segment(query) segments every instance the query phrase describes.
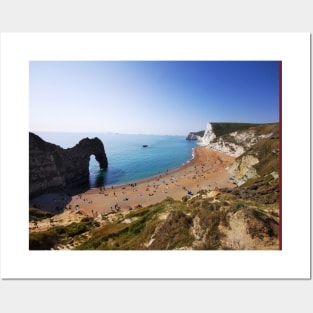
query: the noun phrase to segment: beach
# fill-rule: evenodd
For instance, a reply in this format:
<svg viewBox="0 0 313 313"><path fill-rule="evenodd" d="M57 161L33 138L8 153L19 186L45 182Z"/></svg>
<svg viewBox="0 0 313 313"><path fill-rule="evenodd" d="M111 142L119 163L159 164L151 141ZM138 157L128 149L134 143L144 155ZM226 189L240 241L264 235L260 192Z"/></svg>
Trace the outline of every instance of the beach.
<svg viewBox="0 0 313 313"><path fill-rule="evenodd" d="M73 197L70 203L72 209L78 209L91 216L124 210L135 209L141 206L144 207L160 202L168 196L176 200L180 200L189 193L191 195L195 194L202 189L212 190L225 187L234 187L233 183L229 179L229 174L226 168L233 162L234 158L223 153L208 149L205 147L198 147L194 149L194 158L189 162L176 169L161 174L155 177L132 183L119 186L106 187L91 189L86 192Z"/></svg>
<svg viewBox="0 0 313 313"><path fill-rule="evenodd" d="M167 171L157 176L131 183L120 185L102 187L90 189L85 192L71 196L61 193L50 193L42 195L30 201L30 207L36 207L54 213L53 222L48 218L40 221L39 225L35 226L30 222L30 232L36 232L46 230L55 225L67 225L71 223L80 221L83 216L89 216L101 221L103 216L119 212L126 214L127 212L158 203L169 197L179 201L185 196L191 197L201 190L217 190L224 187L233 188L234 185L226 168L236 159L227 154L203 147L196 147L194 150L194 155L193 159L179 167L170 171Z"/></svg>
<svg viewBox="0 0 313 313"><path fill-rule="evenodd" d="M55 194L53 200L47 195L43 197L34 200L41 208L50 210L59 203L57 201L65 201L67 211L79 211L84 214L95 217L113 212L130 210L151 205L160 202L168 197L181 201L184 196L192 196L202 189L211 190L227 187L231 188L234 187L233 182L229 180L229 174L226 168L233 162L234 158L224 153L209 149L206 147L196 147L194 150L194 158L185 164L178 168L147 179L118 186L109 186L91 189L85 192L66 199L58 199ZM47 209L47 201L51 202Z"/></svg>

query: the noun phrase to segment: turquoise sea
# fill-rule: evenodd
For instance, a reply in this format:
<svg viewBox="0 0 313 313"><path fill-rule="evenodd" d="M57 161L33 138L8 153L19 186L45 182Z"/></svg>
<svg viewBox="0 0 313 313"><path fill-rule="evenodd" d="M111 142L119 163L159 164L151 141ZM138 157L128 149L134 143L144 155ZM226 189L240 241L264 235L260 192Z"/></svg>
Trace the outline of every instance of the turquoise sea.
<svg viewBox="0 0 313 313"><path fill-rule="evenodd" d="M193 156L193 148L197 146L197 141L185 140L186 136L147 135L120 134L106 133L72 133L34 132L44 140L51 143L56 144L64 148L69 148L74 146L82 139L87 137L92 138L97 137L103 142L108 161L108 169L100 171L99 166L94 156L91 155L89 169L90 173L89 184L90 188L115 185L134 182L143 179L174 169L191 160ZM144 148L143 145L149 145Z"/></svg>

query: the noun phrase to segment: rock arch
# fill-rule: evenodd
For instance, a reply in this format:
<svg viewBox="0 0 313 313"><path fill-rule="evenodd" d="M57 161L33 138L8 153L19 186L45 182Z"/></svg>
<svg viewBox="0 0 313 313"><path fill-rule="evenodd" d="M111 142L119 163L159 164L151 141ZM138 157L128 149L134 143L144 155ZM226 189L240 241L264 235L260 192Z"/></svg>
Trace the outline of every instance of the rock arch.
<svg viewBox="0 0 313 313"><path fill-rule="evenodd" d="M90 156L94 155L98 163L99 163L100 169L105 169L108 167L108 163L103 144L99 138L95 138L91 139L87 138L84 138L74 147L67 150L70 155L73 159L81 159L80 162L84 162L84 163L88 162L88 166L89 166ZM89 171L88 174L89 176Z"/></svg>
<svg viewBox="0 0 313 313"><path fill-rule="evenodd" d="M68 191L77 186L87 185L89 180L89 166L90 156L93 154L98 162L101 169L106 169L109 165L103 144L99 138L92 138L94 139L85 138L72 148L64 149L54 144L45 141L33 133L29 133L29 192L30 198L46 192L59 191Z"/></svg>

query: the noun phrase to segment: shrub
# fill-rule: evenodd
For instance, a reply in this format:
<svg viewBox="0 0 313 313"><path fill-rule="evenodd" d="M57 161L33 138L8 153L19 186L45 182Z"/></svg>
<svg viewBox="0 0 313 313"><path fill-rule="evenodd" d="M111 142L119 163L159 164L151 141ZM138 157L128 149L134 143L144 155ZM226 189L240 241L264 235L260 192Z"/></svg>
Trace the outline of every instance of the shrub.
<svg viewBox="0 0 313 313"><path fill-rule="evenodd" d="M83 218L81 222L77 223L72 223L66 226L57 226L50 229L42 232L32 233L29 236L29 250L49 250L59 243L69 240L69 239L86 232L93 228L95 225L93 218L86 217L88 218Z"/></svg>
<svg viewBox="0 0 313 313"><path fill-rule="evenodd" d="M37 220L38 221L46 218L50 218L54 216L54 214L49 212L44 211L37 208L29 208L29 221L33 221Z"/></svg>

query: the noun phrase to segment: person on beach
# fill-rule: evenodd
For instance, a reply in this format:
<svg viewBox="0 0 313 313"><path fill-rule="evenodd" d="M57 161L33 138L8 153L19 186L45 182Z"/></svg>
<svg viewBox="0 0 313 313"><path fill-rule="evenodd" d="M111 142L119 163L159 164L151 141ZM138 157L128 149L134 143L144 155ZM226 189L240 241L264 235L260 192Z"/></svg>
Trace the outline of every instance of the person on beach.
<svg viewBox="0 0 313 313"><path fill-rule="evenodd" d="M189 190L195 194L201 188L208 188L208 184L211 184L210 189L215 189L216 183L229 186L228 177L229 174L222 172L223 175L227 176L227 180L225 183L221 181L222 178L213 173L209 168L212 163L204 164L206 150L201 148L199 161L197 164L198 153L192 163L175 171L165 171L157 177L124 185L118 186L110 185L105 188L101 187L101 196L97 190L91 190L79 195L83 197L74 196L70 202L73 211L75 211L75 206L85 199L80 209L86 212L91 216L91 209L102 213L104 205L106 213L111 213L121 207L121 210L127 210L128 206L133 208L139 201L144 207L162 201L168 196L172 197L176 200L180 200ZM212 155L212 162L213 164L217 153L209 151ZM224 163L220 171L225 169ZM121 206L114 207L118 202Z"/></svg>

